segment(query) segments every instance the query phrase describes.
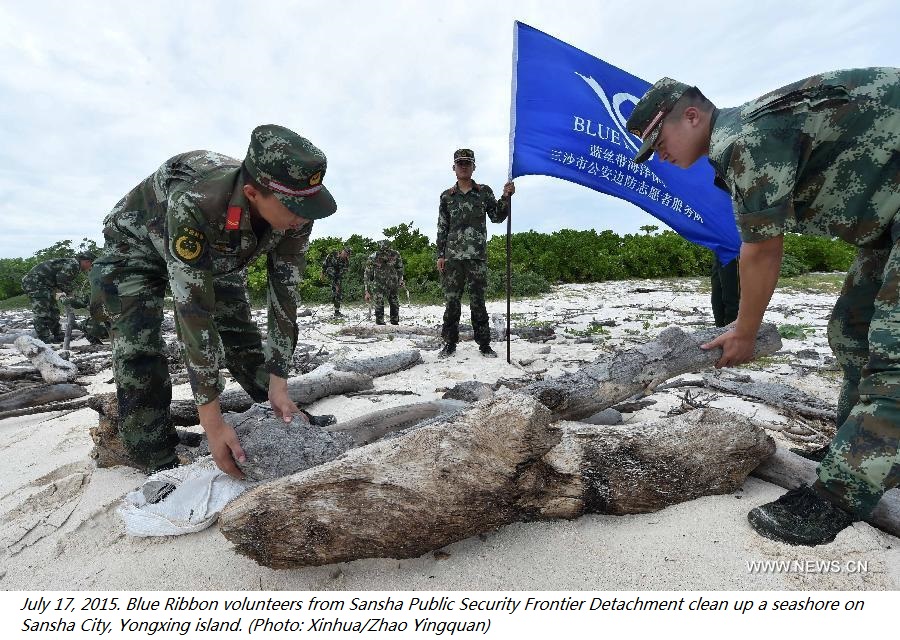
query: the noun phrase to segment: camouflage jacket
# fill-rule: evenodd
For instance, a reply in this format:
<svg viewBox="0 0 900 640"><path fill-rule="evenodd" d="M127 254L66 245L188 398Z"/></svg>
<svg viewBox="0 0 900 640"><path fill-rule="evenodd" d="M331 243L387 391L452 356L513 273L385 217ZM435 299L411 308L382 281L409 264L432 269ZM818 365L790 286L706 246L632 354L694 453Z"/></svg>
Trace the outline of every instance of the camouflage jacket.
<svg viewBox="0 0 900 640"><path fill-rule="evenodd" d="M349 269L349 258L341 258L338 251L332 251L326 258L324 262L323 271L327 277L334 281L338 281L342 279Z"/></svg>
<svg viewBox="0 0 900 640"><path fill-rule="evenodd" d="M79 260L75 258L56 258L37 264L22 278L22 288L27 292L31 292L44 290L59 291L72 295L75 282L81 272Z"/></svg>
<svg viewBox="0 0 900 640"><path fill-rule="evenodd" d="M277 231L266 225L259 238L252 227L249 203L242 192L241 161L209 151L192 151L171 158L124 197L104 220L105 255L98 261L134 263L168 278L181 328L181 336L194 397L199 405L215 400L223 386L219 373L223 361L221 340L212 320L215 303L213 278L242 270L262 254L267 257L268 339L266 345L267 367L270 373L287 378L297 334L298 285L303 274L312 222L297 230Z"/></svg>
<svg viewBox="0 0 900 640"><path fill-rule="evenodd" d="M744 242L757 242L789 232L836 237L861 247L891 240L884 235L900 206L900 68L868 68L824 73L787 86L741 106L717 111L713 117L709 155L719 179L725 182L731 194L738 227Z"/></svg>
<svg viewBox="0 0 900 640"><path fill-rule="evenodd" d="M451 259L486 259L487 232L485 216L489 217L493 223L499 223L505 220L509 212L509 198L505 197L496 200L492 191L487 185L474 184L474 188L465 194L455 185L441 194L437 227L437 256Z"/></svg>
<svg viewBox="0 0 900 640"><path fill-rule="evenodd" d="M380 250L371 254L367 260L365 269L364 280L367 287L371 283L376 288L384 290L393 290L399 287L404 278L404 266L402 256L395 250L389 249L384 251Z"/></svg>

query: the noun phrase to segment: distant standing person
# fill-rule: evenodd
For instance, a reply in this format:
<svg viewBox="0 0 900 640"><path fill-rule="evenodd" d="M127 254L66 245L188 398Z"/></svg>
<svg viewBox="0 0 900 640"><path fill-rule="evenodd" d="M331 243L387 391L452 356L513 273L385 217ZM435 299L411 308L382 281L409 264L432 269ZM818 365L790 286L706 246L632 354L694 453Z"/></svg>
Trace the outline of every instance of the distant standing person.
<svg viewBox="0 0 900 640"><path fill-rule="evenodd" d="M22 279L22 288L31 300L33 315L33 323L37 337L47 343L61 343L65 338L60 322L60 313L58 300L75 308L83 308L87 305L74 295L75 280L80 273L90 271L97 256L90 252L83 252L74 257L57 258L42 262L33 267Z"/></svg>
<svg viewBox="0 0 900 640"><path fill-rule="evenodd" d="M172 157L121 199L104 221L105 255L97 261L91 274L93 305L109 316L122 441L133 459L150 472L176 465L178 437L170 418L171 386L162 341L163 300L168 286L174 298L176 324L199 417L217 467L236 477L243 477L235 462L245 457L234 430L223 418L218 398L225 385L219 371L227 363L236 380L256 402L269 401L275 413L287 422L300 411L288 396L287 377L296 343L298 292L313 221L335 213L336 203L323 185L327 164L325 155L308 140L277 124L255 127L244 162L210 151L191 151ZM261 256L267 256L268 337L264 351L259 330L250 313L245 268Z"/></svg>
<svg viewBox="0 0 900 640"><path fill-rule="evenodd" d="M387 297L390 310L390 323L394 325L399 324L399 289L405 285L403 260L399 252L391 248L389 240L380 240L378 250L371 254L367 261L364 278L365 288L365 299L368 303L372 297L370 290L374 293L374 300L376 324L384 325L384 301Z"/></svg>
<svg viewBox="0 0 900 640"><path fill-rule="evenodd" d="M335 317L343 317L341 310L341 305L343 297L342 281L349 269L349 258L351 254L351 248L346 246L339 251L333 251L329 253L324 262L323 269L324 274L328 277L331 282L333 304Z"/></svg>
<svg viewBox="0 0 900 640"><path fill-rule="evenodd" d="M737 319L739 309L740 295L738 264L737 258L723 266L717 255L713 252L713 263L711 271L711 303L716 327L725 327Z"/></svg>
<svg viewBox="0 0 900 640"><path fill-rule="evenodd" d="M512 181L505 183L502 197L496 200L489 186L476 183L472 178L475 167L475 156L471 149L461 148L454 152L452 169L457 177L456 184L441 194L437 227L437 269L442 274L445 299L442 333L444 344L437 357L444 358L454 354L459 337L459 322L461 311L461 299L464 289L468 283L471 318L475 339L483 357L498 357L490 345L490 330L485 301L485 292L487 285L487 264L486 245L487 239L486 216L494 223L503 222L509 214L511 198L516 189Z"/></svg>
<svg viewBox="0 0 900 640"><path fill-rule="evenodd" d="M634 161L643 162L655 151L657 158L685 169L706 155L716 172L717 182L729 189L742 242L740 258L741 301L737 320L731 328L702 348L723 348L718 366L734 366L752 360L757 333L779 277L786 232L838 237L859 247L829 321L828 340L845 375L838 404L837 432L812 484L791 490L773 502L753 508L748 515L751 526L761 535L784 542L812 546L829 542L852 522L869 517L884 492L900 484L900 207L900 68L865 68L822 73L781 88L739 107L719 109L695 87L667 78L657 81L637 103L627 122L628 129L643 139Z"/></svg>

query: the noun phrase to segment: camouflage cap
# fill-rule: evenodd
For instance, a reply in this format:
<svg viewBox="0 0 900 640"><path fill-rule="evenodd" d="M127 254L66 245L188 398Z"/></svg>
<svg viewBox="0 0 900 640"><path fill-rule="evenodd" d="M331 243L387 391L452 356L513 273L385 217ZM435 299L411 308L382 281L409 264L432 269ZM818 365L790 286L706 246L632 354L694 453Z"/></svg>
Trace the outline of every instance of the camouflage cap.
<svg viewBox="0 0 900 640"><path fill-rule="evenodd" d="M323 152L306 139L286 128L276 125L262 125L255 128L251 134L251 139L244 165L251 176L261 185L269 189L292 213L307 219L319 219L332 215L336 210L336 202L322 183L327 167L327 159Z"/></svg>
<svg viewBox="0 0 900 640"><path fill-rule="evenodd" d="M627 129L633 134L641 138L643 142L634 159L637 164L644 162L651 156L664 118L671 110L684 93L692 87L688 85L670 78L664 77L651 86L636 105L626 123Z"/></svg>
<svg viewBox="0 0 900 640"><path fill-rule="evenodd" d="M470 149L464 148L460 148L455 151L453 155L453 159L455 164L458 160L468 160L474 164L475 160L474 152Z"/></svg>
<svg viewBox="0 0 900 640"><path fill-rule="evenodd" d="M391 243L388 239L383 239L378 242L378 246L379 250L386 250L391 248Z"/></svg>
<svg viewBox="0 0 900 640"><path fill-rule="evenodd" d="M80 253L76 255L76 259L81 260L85 260L93 262L96 261L97 257L95 253L89 251L85 251Z"/></svg>
<svg viewBox="0 0 900 640"><path fill-rule="evenodd" d="M344 246L343 248L342 246L342 251L346 252L348 255L352 254L352 248L349 246Z"/></svg>

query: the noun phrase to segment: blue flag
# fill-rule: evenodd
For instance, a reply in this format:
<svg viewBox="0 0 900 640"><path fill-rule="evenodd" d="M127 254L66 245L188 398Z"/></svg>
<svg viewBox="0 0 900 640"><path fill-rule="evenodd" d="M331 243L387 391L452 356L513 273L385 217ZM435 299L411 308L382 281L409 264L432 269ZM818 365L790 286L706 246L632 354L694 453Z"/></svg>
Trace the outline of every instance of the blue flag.
<svg viewBox="0 0 900 640"><path fill-rule="evenodd" d="M707 161L698 162L687 170L659 161L655 156L639 166L632 160L642 141L626 130L625 123L634 106L649 87L649 83L527 25L516 21L514 41L513 97L511 115L511 178L527 175L547 175L570 181L633 203L668 225L687 240L712 249L725 265L737 256L741 244L728 193L714 185L714 171Z"/></svg>

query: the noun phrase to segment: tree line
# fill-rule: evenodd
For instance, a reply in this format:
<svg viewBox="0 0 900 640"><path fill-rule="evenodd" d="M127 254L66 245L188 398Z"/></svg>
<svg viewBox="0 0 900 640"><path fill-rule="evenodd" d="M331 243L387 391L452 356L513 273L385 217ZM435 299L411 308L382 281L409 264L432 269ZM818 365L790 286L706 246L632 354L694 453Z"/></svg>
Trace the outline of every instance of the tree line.
<svg viewBox="0 0 900 640"><path fill-rule="evenodd" d="M654 224L641 227L643 233L620 235L610 231L564 229L548 233L529 231L512 234L511 242L512 292L517 297L533 296L549 291L553 284L598 282L610 280L705 276L711 272L712 252L687 241L673 231L660 231ZM345 239L333 236L317 238L310 243L305 268L305 277L300 286L301 298L308 303L325 303L331 299L330 283L323 274L323 263L327 254L348 245L351 249L350 269L343 282L344 301L358 302L363 300L363 275L366 259L377 248L377 240L354 234ZM438 302L443 299L439 274L435 267L436 245L409 222L386 228L382 232L404 259L407 287L413 299L420 302ZM812 271L847 271L857 249L841 240L788 234L785 238L785 254L781 275L791 277ZM51 258L71 256L86 250L101 253L95 242L86 238L76 247L70 240L60 241L28 258L0 258L0 300L23 294L20 280L34 265ZM487 243L488 277L488 298L505 297L506 236L494 235ZM264 298L266 287L265 256L248 266L248 283L252 298L257 302Z"/></svg>

